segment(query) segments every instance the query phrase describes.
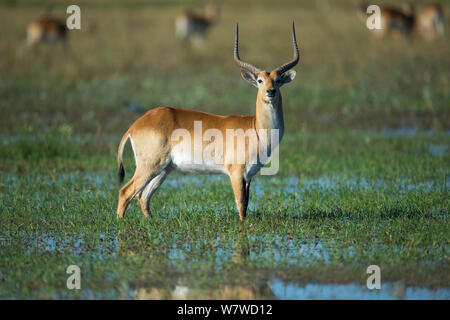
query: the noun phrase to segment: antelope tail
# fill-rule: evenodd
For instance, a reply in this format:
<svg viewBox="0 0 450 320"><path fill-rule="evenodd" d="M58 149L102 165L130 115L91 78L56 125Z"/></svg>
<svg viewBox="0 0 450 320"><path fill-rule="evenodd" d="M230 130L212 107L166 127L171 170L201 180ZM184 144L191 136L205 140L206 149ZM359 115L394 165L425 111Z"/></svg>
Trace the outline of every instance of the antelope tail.
<svg viewBox="0 0 450 320"><path fill-rule="evenodd" d="M129 140L130 136L128 132L128 130L123 136L119 145L118 150L118 168L119 166L118 173L118 182L119 186L121 185L124 179L125 175L125 170L124 170L122 158L125 145L128 140Z"/></svg>

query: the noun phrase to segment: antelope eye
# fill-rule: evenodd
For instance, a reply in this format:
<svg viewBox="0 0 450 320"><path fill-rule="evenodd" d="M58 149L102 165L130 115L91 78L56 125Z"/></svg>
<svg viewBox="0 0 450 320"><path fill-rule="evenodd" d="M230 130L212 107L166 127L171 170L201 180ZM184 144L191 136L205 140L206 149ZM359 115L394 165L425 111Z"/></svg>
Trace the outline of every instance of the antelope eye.
<svg viewBox="0 0 450 320"><path fill-rule="evenodd" d="M260 84L263 82L262 79L258 79L257 82Z"/></svg>

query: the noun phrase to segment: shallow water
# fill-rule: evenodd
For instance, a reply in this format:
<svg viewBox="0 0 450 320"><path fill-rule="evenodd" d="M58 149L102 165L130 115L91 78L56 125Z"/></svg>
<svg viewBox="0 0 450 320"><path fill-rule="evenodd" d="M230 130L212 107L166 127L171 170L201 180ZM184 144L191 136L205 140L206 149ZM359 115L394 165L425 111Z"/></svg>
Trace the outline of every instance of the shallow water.
<svg viewBox="0 0 450 320"><path fill-rule="evenodd" d="M344 188L357 191L376 191L389 188L395 188L396 191L404 192L414 190L426 192L432 192L436 190L442 190L443 186L443 181L432 181L434 180L414 182L409 179L401 178L394 180L389 180L381 178L371 179L360 177L355 174L345 175L334 174L333 175L303 178L295 176L281 177L283 176L257 177L252 181L251 190L252 194L261 195L267 192L268 188L276 191L280 188L285 195L314 190L325 191L335 191ZM37 179L41 184L43 180L49 187L55 184L62 185L77 185L81 184L84 190L94 190L102 194L107 190L116 189L116 178L115 174L95 173L80 173L70 172L68 173L61 173L53 176L38 174L30 174L26 176L8 173L0 175L2 182L7 185L15 183L19 183L23 184L34 183ZM208 184L230 184L228 176L222 175L189 175L171 174L162 184L161 189L178 189L190 186L203 187ZM437 149L433 151L437 154L446 150L443 146L433 146ZM447 188L450 188L450 179L446 182Z"/></svg>
<svg viewBox="0 0 450 320"><path fill-rule="evenodd" d="M140 300L173 299L181 300L188 299L211 299L228 300L243 299L262 300L266 299L275 300L450 300L450 288L430 288L414 286L406 286L401 282L381 283L381 289L369 290L366 286L354 283L338 284L309 283L301 285L293 282L286 282L276 278L272 278L268 282L247 284L223 284L220 288L214 289L207 287L189 287L182 284L174 285L170 288L164 287L136 287L132 284L122 283L120 287L105 291L98 291L87 288L83 288L77 292L76 298L89 299L135 299ZM72 290L55 290L50 293L51 299L71 299L75 297ZM39 297L35 291L29 298L34 299ZM3 289L0 288L0 295Z"/></svg>
<svg viewBox="0 0 450 320"><path fill-rule="evenodd" d="M207 253L215 257L216 269L220 270L225 263L243 261L262 262L266 261L275 264L294 265L298 266L316 262L329 263L329 248L319 240L295 240L285 236L273 235L261 236L249 236L223 241L217 236L215 246L209 249ZM15 249L24 250L29 253L36 252L67 253L77 256L88 254L92 257L100 259L109 256L115 256L121 253L126 255L139 253L144 254L151 244L140 243L141 250L137 250L134 246L130 249L127 245L131 240L125 237L121 240L114 231L107 234L103 233L98 236L83 236L75 234L63 236L47 233L38 235L22 234L2 239L2 248L8 250ZM182 263L188 258L192 259L204 259L204 249L209 243L201 239L195 241L177 242L177 235L173 235L170 246L157 254L161 257L165 257L174 265ZM353 248L347 248L347 254L352 255ZM168 236L161 234L159 238L164 239Z"/></svg>
<svg viewBox="0 0 450 320"><path fill-rule="evenodd" d="M319 240L311 241L305 240L303 241L291 239L289 237L276 235L270 235L266 236L252 236L226 242L221 242L219 235L216 239L216 247L210 251L215 257L216 267L219 271L225 263L232 262L243 262L247 261L264 263L290 265L300 266L315 262L321 262L325 264L329 264L329 248ZM176 244L176 239L167 254L172 263L175 264L182 262L190 254L202 251L202 248L205 244L200 240L194 243L186 243L181 246ZM349 248L345 251L348 255L352 254L353 248Z"/></svg>
<svg viewBox="0 0 450 320"><path fill-rule="evenodd" d="M431 136L435 136L439 134L440 133L444 135L445 136L449 136L450 134L450 130L443 130L442 132L438 132L434 130L431 129L427 130L420 130L416 127L412 127L404 126L405 127L389 128L385 128L380 131L373 131L374 134L389 137L393 137L416 136L420 135Z"/></svg>
<svg viewBox="0 0 450 320"><path fill-rule="evenodd" d="M274 269L280 266L296 267L320 265L328 265L337 259L352 259L355 254L360 256L362 248L357 246L344 248L326 236L294 239L284 234L246 234L240 237L215 235L204 238L194 239L173 233L152 234L151 237L135 238L133 234L120 235L114 228L106 230L102 228L95 234L81 234L50 230L40 234L19 233L14 235L4 234L6 240L1 241L1 250L19 249L28 252L46 252L58 254L63 253L78 256L89 256L92 260L112 257L119 258L134 255L168 262L169 267L205 261L218 271L235 264L244 266L248 263ZM396 283L381 284L383 289L371 291L363 286L354 284L322 284L312 283L301 285L274 278L265 283L257 286L265 289L256 291L253 287L227 287L227 294L236 294L256 298L287 299L450 299L450 292L448 288L434 290L420 287L406 287ZM443 188L442 183L430 181L412 183L405 179L400 181L392 182L381 179L367 179L350 176L333 175L326 177L307 178L289 177L260 177L253 182L250 209L261 206L265 196L275 193L281 195L286 206L286 201L290 201L295 211L306 192L310 191L338 193L341 189L352 190L380 190L386 188L400 192L419 190L425 192L431 192ZM8 185L32 184L39 179L46 189L56 184L72 188L78 186L76 192L88 194L88 197L109 197L115 186L115 174L93 173L84 174L76 173L65 173L52 176L35 174L24 176L8 174L1 174L2 182ZM206 186L215 188L230 184L226 176L183 176L173 175L167 179L161 190L171 192L176 189L189 188L197 190ZM178 216L179 211L200 211L215 205L218 212L229 212L229 208L234 209L234 204L210 204L206 202L175 202L157 214ZM195 295L212 295L216 298L220 298L222 293L206 293L182 286L173 294L178 297L183 294L188 295L193 290ZM86 291L83 298L118 298L117 293L92 292ZM30 198L37 202L45 201L47 190L43 189L30 194ZM378 241L376 246L364 249L366 254L387 248L396 250L395 246L384 245ZM156 289L140 288L141 298L150 297ZM125 289L120 292L120 298L135 298L138 293L128 293ZM424 256L432 253L433 248L424 249ZM436 212L444 218L448 218L448 213ZM61 204L66 205L71 203L63 199ZM60 297L61 293L56 292L55 298ZM51 219L47 224L51 228Z"/></svg>
<svg viewBox="0 0 450 320"><path fill-rule="evenodd" d="M102 233L99 235L90 237L73 234L62 236L49 233L46 233L37 235L29 234L19 234L12 237L8 238L8 246L23 249L29 253L36 252L67 253L78 256L81 256L87 254L94 258L101 258L104 256L111 256L119 253L119 244L118 237L111 233Z"/></svg>
<svg viewBox="0 0 450 320"><path fill-rule="evenodd" d="M446 300L450 299L450 288L440 288L434 289L422 287L406 286L400 282L381 284L381 289L377 289L369 290L366 286L353 283L341 284L332 284L310 283L302 285L291 282L285 282L277 278L273 278L266 283L225 285L218 289L200 288L189 287L181 284L175 286L170 290L154 287L146 288L144 287L132 289L128 292L127 299L201 299L259 299L292 300Z"/></svg>
<svg viewBox="0 0 450 320"><path fill-rule="evenodd" d="M393 283L381 284L381 289L369 290L367 287L351 283L352 284L306 284L304 286L292 283L286 283L278 279L273 279L268 283L276 299L290 300L291 299L337 299L376 300L389 300L396 299L415 300L419 299L432 300L436 299L441 300L446 300L450 299L450 288L445 288L433 289L421 287L413 287L405 286L400 283Z"/></svg>
<svg viewBox="0 0 450 320"><path fill-rule="evenodd" d="M161 255L165 255L174 264L182 262L189 256L197 254L207 247L210 255L215 255L216 266L220 269L223 264L236 259L247 259L254 262L269 261L290 265L305 265L315 262L329 264L331 254L343 254L347 257L354 255L354 248L339 248L338 244L320 239L291 239L285 235L268 235L250 236L240 239L231 238L223 242L218 235L213 245L202 240L177 241L177 235L160 235L160 240L170 244ZM395 184L382 179L371 180L362 178L335 175L333 176L312 178L282 177L258 178L253 181L249 209L253 210L262 205L261 197L276 192L283 194L284 206L291 206L297 212L301 201L307 191L330 192L338 192L343 188L350 190L378 190L395 186L395 192L405 192L416 190L432 192L443 188L443 184L431 181L410 183L405 179ZM90 253L98 256L116 254L120 249L126 250L127 239L120 239L115 231L102 230L103 233L95 238L76 234L54 234L50 231L44 234L36 235L17 234L12 236L15 244L27 250L42 250L52 252L69 252L79 256L88 248ZM50 186L56 184L72 186L82 184L81 191L89 197L103 197L113 189L112 183L115 179L113 174L96 174L62 173L53 177L34 175L22 176L9 174L1 175L3 181L7 184L23 183L32 184L36 179ZM220 175L200 176L180 176L174 175L166 180L161 189L169 192L173 189L187 188L208 185L229 185L228 178ZM169 206L159 214L177 217L180 211L201 211L212 206L208 203L183 202ZM217 212L228 212L227 204L214 204ZM39 203L44 195L39 190L30 196ZM445 212L436 212L436 217L448 217ZM447 189L450 189L450 179L447 180ZM120 242L126 245L121 248Z"/></svg>
<svg viewBox="0 0 450 320"><path fill-rule="evenodd" d="M448 149L449 149L447 145L430 145L428 150L430 154L431 154L436 157L438 157L445 156L447 153L448 155Z"/></svg>

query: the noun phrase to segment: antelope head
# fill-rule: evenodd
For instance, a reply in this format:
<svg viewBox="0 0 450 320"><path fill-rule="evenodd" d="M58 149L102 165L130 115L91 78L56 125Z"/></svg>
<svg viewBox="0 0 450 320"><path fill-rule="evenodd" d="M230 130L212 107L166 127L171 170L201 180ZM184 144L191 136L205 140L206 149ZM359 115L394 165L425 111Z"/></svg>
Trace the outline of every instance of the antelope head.
<svg viewBox="0 0 450 320"><path fill-rule="evenodd" d="M258 98L259 100L269 104L273 104L281 98L280 89L281 86L292 81L295 77L297 71L291 70L299 61L299 53L296 39L294 22L292 28L293 54L293 59L279 67L269 72L255 66L255 65L242 61L239 56L239 50L238 45L239 41L238 30L238 24L236 27L236 31L234 51L234 58L239 67L242 69L241 74L243 78L258 89Z"/></svg>

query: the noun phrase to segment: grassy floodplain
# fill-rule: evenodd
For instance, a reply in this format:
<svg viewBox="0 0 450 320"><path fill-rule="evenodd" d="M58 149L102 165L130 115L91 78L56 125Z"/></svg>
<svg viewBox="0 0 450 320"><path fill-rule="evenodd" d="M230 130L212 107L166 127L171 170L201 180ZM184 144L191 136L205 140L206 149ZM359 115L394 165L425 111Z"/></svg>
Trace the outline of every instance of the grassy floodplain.
<svg viewBox="0 0 450 320"><path fill-rule="evenodd" d="M17 50L25 36L25 25L52 2L0 1L0 26L3 31L0 42L0 299L33 298L268 298L277 297L275 282L306 288L310 285L365 285L368 265L380 265L383 283L391 287L393 297L408 298L410 288L426 288L448 299L450 283L449 231L450 56L450 32L434 43L389 39L381 46L371 40L351 1L330 1L329 6L317 6L313 1L226 1L218 24L210 33L201 49L184 48L174 40L173 16L185 6L201 7L201 1L95 1L79 1L83 18L95 27L69 32L69 49L42 45L18 58ZM187 176L172 174L152 199L152 218L144 219L136 202L132 203L124 220L118 221L115 215L118 188L116 182L116 151L121 135L143 110L160 105L170 105L223 114L254 114L256 90L242 80L232 58L234 23L240 21L241 57L269 69L291 58L290 23L295 20L301 55L296 79L283 89L286 134L280 146L280 171L275 177L257 177L252 185L248 219L239 223L230 184L226 176ZM66 268L73 263L82 268L82 290L72 292L66 288ZM135 162L127 145L125 167L129 179ZM66 4L62 1L55 6L54 13L64 17ZM450 4L441 0L446 16L450 16Z"/></svg>

